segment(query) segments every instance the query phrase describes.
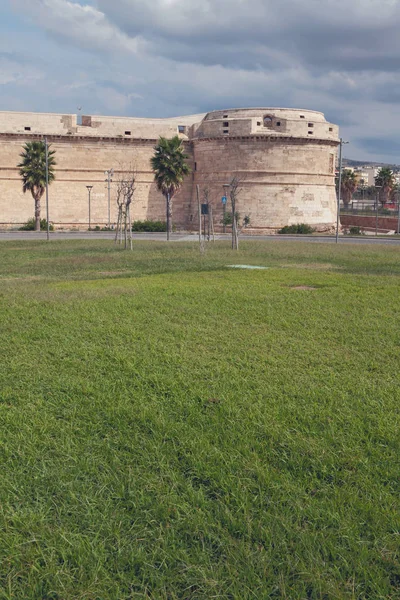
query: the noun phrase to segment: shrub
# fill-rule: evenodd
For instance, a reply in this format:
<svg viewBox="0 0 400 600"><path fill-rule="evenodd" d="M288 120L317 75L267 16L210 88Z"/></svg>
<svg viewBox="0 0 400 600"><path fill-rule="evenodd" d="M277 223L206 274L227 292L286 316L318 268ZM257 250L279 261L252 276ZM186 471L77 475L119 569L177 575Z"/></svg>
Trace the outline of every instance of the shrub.
<svg viewBox="0 0 400 600"><path fill-rule="evenodd" d="M142 221L138 220L133 223L132 227L132 231L137 232L167 232L167 226L166 222L162 221L158 221L146 220Z"/></svg>
<svg viewBox="0 0 400 600"><path fill-rule="evenodd" d="M154 232L167 232L167 223L164 221L159 221L145 220L143 221L138 221L134 222L132 229L133 231Z"/></svg>
<svg viewBox="0 0 400 600"><path fill-rule="evenodd" d="M349 234L352 235L362 235L363 231L362 233L361 227L357 226L353 226L349 228Z"/></svg>
<svg viewBox="0 0 400 600"><path fill-rule="evenodd" d="M21 231L34 231L35 229L35 219L31 218L21 227L18 229ZM40 230L42 231L46 231L47 229L47 220L45 219L41 219L40 224ZM54 231L54 226L50 223L49 229L50 231Z"/></svg>
<svg viewBox="0 0 400 600"><path fill-rule="evenodd" d="M221 221L222 224L226 226L231 226L232 224L232 212L226 212ZM238 224L240 220L240 215L237 211L236 214L236 220Z"/></svg>
<svg viewBox="0 0 400 600"><path fill-rule="evenodd" d="M280 234L310 234L312 233L316 230L310 226L306 224L302 223L303 224L298 224L287 226L285 226L277 232Z"/></svg>

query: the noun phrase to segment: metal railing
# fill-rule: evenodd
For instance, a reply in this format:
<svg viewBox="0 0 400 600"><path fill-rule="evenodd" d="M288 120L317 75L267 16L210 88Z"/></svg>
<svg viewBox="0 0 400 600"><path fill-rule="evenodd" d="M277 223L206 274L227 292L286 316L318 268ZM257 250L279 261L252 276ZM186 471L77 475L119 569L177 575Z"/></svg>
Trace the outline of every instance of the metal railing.
<svg viewBox="0 0 400 600"><path fill-rule="evenodd" d="M340 214L354 214L370 216L376 215L377 211L380 216L394 217L398 217L400 213L400 203L388 203L383 205L379 202L353 200L352 202L347 205L343 204L340 207Z"/></svg>

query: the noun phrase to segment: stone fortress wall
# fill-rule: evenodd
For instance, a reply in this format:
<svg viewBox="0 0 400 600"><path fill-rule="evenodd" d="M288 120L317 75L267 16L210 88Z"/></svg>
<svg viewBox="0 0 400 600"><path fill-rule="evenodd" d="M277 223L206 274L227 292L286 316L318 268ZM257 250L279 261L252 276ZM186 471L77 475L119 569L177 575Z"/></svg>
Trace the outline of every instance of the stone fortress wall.
<svg viewBox="0 0 400 600"><path fill-rule="evenodd" d="M225 193L223 186L236 176L241 180L241 192L238 199L238 210L242 216L250 215L252 229L262 231L296 223L308 223L322 230L332 228L336 221L336 198L334 180L338 135L338 127L327 122L321 113L305 110L260 108L216 111L207 114L165 119L147 119L120 117L86 116L32 113L0 112L0 225L15 225L25 222L33 216L33 200L30 194L23 194L17 167L23 144L30 140L39 140L46 136L56 153L56 180L50 187L50 220L58 227L75 225L84 228L88 226L88 197L86 185L93 185L91 206L92 224L106 225L108 216L107 185L105 171L114 167L116 178L127 167L133 165L137 175L137 187L133 212L134 219L165 219L165 202L155 185L150 163L159 136L170 137L178 134L184 143L192 172L174 200L174 223L181 229L195 228L197 223L196 185L209 188L217 224L222 216L221 196ZM114 199L115 179L112 184L111 223L116 222L116 211ZM45 217L44 198L42 209Z"/></svg>

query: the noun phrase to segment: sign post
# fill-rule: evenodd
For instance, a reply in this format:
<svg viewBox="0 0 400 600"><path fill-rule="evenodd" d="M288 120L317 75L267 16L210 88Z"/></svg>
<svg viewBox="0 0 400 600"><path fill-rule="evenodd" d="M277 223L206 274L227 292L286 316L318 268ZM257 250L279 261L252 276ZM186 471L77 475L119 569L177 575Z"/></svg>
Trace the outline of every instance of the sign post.
<svg viewBox="0 0 400 600"><path fill-rule="evenodd" d="M226 211L227 197L225 196L223 196L221 200L223 205L223 233L226 233Z"/></svg>

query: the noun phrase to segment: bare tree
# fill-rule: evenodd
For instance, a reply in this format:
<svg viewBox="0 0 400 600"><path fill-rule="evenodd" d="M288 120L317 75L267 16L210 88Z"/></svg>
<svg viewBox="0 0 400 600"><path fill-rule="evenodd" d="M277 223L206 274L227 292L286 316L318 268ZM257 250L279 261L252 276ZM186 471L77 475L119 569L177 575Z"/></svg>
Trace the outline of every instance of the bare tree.
<svg viewBox="0 0 400 600"><path fill-rule="evenodd" d="M124 244L124 248L128 249L128 242L131 251L133 247L132 242L132 229L131 208L136 187L136 174L134 168L131 166L121 170L117 179L116 194L116 199L118 210L118 218L115 239L115 243Z"/></svg>
<svg viewBox="0 0 400 600"><path fill-rule="evenodd" d="M232 249L237 250L239 249L239 237L238 222L237 203L237 199L242 190L241 185L243 180L236 176L234 176L231 181L229 185L230 189L230 197L232 212Z"/></svg>
<svg viewBox="0 0 400 600"><path fill-rule="evenodd" d="M213 209L211 197L211 191L208 185L203 189L203 203L207 205L208 216L207 223L207 241L210 241L212 235L214 240L213 213ZM204 235L206 235L205 233L204 231Z"/></svg>

